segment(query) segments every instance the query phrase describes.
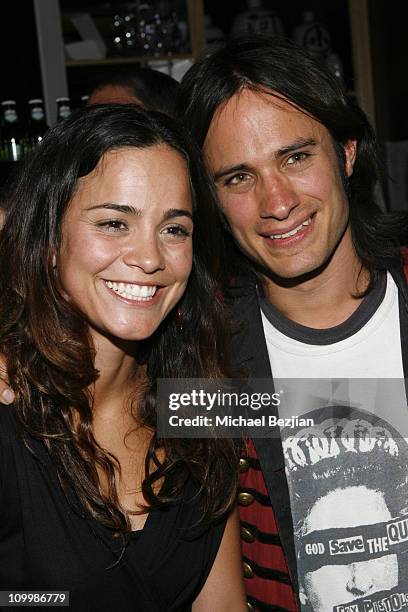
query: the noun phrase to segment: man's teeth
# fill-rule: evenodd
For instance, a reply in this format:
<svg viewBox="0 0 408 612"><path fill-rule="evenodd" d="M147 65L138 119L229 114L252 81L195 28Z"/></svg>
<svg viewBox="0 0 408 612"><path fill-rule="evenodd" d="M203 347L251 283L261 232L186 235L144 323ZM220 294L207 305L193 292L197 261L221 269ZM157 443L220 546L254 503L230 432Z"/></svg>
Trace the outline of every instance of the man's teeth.
<svg viewBox="0 0 408 612"><path fill-rule="evenodd" d="M270 239L281 239L290 237L294 235L301 230L304 226L308 226L311 222L311 217L305 221L297 227L290 231L282 234L274 234L269 236Z"/></svg>
<svg viewBox="0 0 408 612"><path fill-rule="evenodd" d="M151 300L157 290L157 286L146 286L134 284L130 284L121 282L118 283L110 281L105 281L105 284L116 293L122 297L130 300L145 301Z"/></svg>

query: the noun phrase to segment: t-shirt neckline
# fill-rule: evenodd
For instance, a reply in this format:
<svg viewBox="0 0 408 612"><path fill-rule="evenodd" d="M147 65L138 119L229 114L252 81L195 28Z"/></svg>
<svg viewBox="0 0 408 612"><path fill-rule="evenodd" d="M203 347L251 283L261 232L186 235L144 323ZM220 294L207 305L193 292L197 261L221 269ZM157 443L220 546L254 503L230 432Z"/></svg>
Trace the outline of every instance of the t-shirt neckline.
<svg viewBox="0 0 408 612"><path fill-rule="evenodd" d="M336 326L324 329L317 329L308 327L292 321L286 317L274 306L270 303L262 291L258 291L259 304L262 312L267 319L279 332L292 339L306 344L315 345L329 345L346 339L358 332L371 318L377 310L382 302L385 296L387 284L387 275L383 272L374 286L347 320Z"/></svg>

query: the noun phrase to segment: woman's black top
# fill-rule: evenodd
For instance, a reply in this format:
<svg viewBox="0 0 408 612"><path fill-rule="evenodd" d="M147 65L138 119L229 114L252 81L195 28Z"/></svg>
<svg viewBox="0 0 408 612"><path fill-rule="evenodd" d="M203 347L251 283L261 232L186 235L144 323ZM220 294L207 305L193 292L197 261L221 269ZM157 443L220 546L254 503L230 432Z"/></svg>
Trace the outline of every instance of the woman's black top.
<svg viewBox="0 0 408 612"><path fill-rule="evenodd" d="M203 586L212 566L224 531L225 520L199 532L192 540L189 528L198 522L201 515L200 500L194 493L193 484L187 486L182 501L164 510L150 512L142 531L131 533L122 558L117 562L122 545L108 530L69 503L59 483L55 467L44 445L31 437L28 443L34 454L27 449L18 432L14 408L2 406L0 410L0 590L70 591L70 611L117 612L138 611L143 612L188 611Z"/></svg>

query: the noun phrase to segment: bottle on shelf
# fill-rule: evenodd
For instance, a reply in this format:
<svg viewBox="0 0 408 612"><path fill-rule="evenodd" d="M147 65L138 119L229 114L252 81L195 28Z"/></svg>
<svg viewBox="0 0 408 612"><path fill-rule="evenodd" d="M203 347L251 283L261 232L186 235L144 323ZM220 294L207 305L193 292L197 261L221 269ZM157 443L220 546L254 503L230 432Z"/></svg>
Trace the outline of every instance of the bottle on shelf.
<svg viewBox="0 0 408 612"><path fill-rule="evenodd" d="M235 38L244 35L262 34L270 36L285 36L283 24L279 15L272 9L262 7L262 0L247 0L247 9L236 16L232 24L230 34L231 38Z"/></svg>
<svg viewBox="0 0 408 612"><path fill-rule="evenodd" d="M170 55L187 52L189 48L188 39L188 28L187 17L185 13L185 5L177 1L160 0L157 6L161 21L160 36L162 45L160 54L166 55Z"/></svg>
<svg viewBox="0 0 408 612"><path fill-rule="evenodd" d="M6 100L1 102L2 118L2 140L1 145L2 154L1 156L4 161L19 161L23 156L23 146L21 128L17 112L15 100Z"/></svg>
<svg viewBox="0 0 408 612"><path fill-rule="evenodd" d="M208 52L212 52L221 47L225 44L226 37L223 31L217 26L213 24L211 15L205 13L204 18L205 35L206 43L206 47Z"/></svg>
<svg viewBox="0 0 408 612"><path fill-rule="evenodd" d="M141 53L144 55L154 55L156 50L156 32L155 13L153 4L148 2L142 2L139 6L138 33L138 37L140 41L141 49Z"/></svg>
<svg viewBox="0 0 408 612"><path fill-rule="evenodd" d="M140 51L140 45L138 37L138 31L137 27L139 20L138 5L136 5L133 10L124 10L113 15L111 45L111 54L120 56L137 55Z"/></svg>
<svg viewBox="0 0 408 612"><path fill-rule="evenodd" d="M57 121L60 121L68 118L71 114L71 107L70 98L68 97L60 97L56 99L57 109Z"/></svg>
<svg viewBox="0 0 408 612"><path fill-rule="evenodd" d="M43 100L38 98L39 99L32 99L28 101L29 109L29 122L26 142L27 142L24 153L32 151L42 140L44 135L48 128L45 120L45 116Z"/></svg>
<svg viewBox="0 0 408 612"><path fill-rule="evenodd" d="M344 87L344 77L343 64L338 54L334 52L330 52L326 60L326 65L330 71L340 82Z"/></svg>
<svg viewBox="0 0 408 612"><path fill-rule="evenodd" d="M293 38L299 45L304 47L310 54L324 62L331 51L331 36L326 26L316 19L314 11L307 10L302 13L302 22L293 29Z"/></svg>
<svg viewBox="0 0 408 612"><path fill-rule="evenodd" d="M82 108L86 106L89 98L89 95L87 94L85 94L81 96L80 101L80 108Z"/></svg>

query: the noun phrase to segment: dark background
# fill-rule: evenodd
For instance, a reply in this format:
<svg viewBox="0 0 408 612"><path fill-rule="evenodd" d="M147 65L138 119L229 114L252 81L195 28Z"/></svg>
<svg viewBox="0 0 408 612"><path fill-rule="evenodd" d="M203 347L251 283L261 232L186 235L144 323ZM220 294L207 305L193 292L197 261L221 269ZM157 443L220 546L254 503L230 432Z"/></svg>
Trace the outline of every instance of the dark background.
<svg viewBox="0 0 408 612"><path fill-rule="evenodd" d="M376 128L380 142L408 140L408 117L407 113L408 89L408 41L406 20L402 12L403 3L392 0L368 0L376 110ZM1 2L0 35L1 78L0 83L0 100L17 99L21 116L25 116L28 98L43 97L33 8L31 0L20 2ZM343 63L347 90L352 91L354 86L348 4L348 0L290 0L263 0L263 7L275 9L284 24L286 34L290 36L294 26L299 25L303 10L313 10L317 18L327 26L331 36L333 50L339 54ZM211 15L213 23L228 33L235 15L246 8L246 0L235 0L234 4L220 0L204 0L205 12ZM102 68L89 66L85 68L71 67L67 69L68 81L73 98L87 91L80 91L82 84L89 82ZM80 9L96 10L102 4L101 0L60 0L61 10ZM111 0L110 4L119 7L122 3L118 0Z"/></svg>
<svg viewBox="0 0 408 612"><path fill-rule="evenodd" d="M408 96L408 47L407 22L401 12L404 3L384 0L368 0L373 61L374 82L376 90L376 105L380 110L376 119L380 137L386 140L408 139L408 116L406 111ZM31 0L21 2L2 2L0 13L0 48L1 66L0 99L16 99L21 105L33 97L42 97L42 89L33 8ZM338 52L343 62L347 87L353 90L353 78L348 4L347 0L312 0L308 2L301 0L263 0L263 6L274 8L283 21L286 33L290 35L293 27L301 21L301 15L304 10L312 9L319 20L326 24L331 35L334 50ZM213 23L228 33L234 16L246 7L246 0L235 0L233 13L229 3L218 0L204 0L205 11L211 15ZM101 5L101 0L61 0L61 10L95 8ZM68 68L69 81L76 81L74 71L85 70L88 78L100 68ZM118 0L111 0L110 4L119 6L123 4Z"/></svg>

